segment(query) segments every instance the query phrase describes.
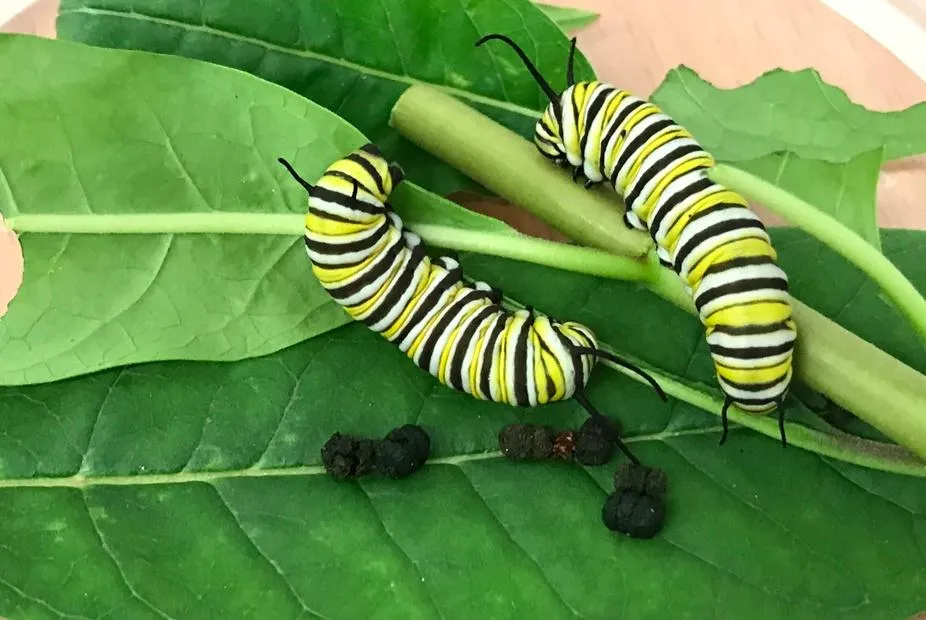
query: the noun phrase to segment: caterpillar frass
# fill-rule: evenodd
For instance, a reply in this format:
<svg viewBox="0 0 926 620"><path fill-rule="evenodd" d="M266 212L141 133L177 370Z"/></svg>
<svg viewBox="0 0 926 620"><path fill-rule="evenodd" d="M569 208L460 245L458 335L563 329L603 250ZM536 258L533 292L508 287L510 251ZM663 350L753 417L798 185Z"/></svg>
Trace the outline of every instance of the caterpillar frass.
<svg viewBox="0 0 926 620"><path fill-rule="evenodd" d="M626 226L650 233L661 264L676 271L691 296L705 330L719 385L724 394L722 445L727 437L727 411L731 403L753 414L766 414L777 408L782 445L787 445L784 426L784 402L793 375L792 362L797 330L793 317L786 273L776 264L777 256L762 221L750 210L744 197L712 181L707 174L715 161L695 140L692 135L654 104L601 81L575 82L574 69L576 38L572 39L566 70L567 88L558 95L514 40L502 34L489 34L476 41L477 48L490 39L500 40L512 47L550 102L535 127L534 144L543 155L562 167L572 167L574 180L583 175L587 188L606 180L624 200L627 208L624 218Z"/></svg>
<svg viewBox="0 0 926 620"><path fill-rule="evenodd" d="M306 249L314 274L330 296L354 318L384 337L443 384L481 399L523 407L533 407L574 397L592 417L606 421L585 396L585 386L598 358L607 358L646 379L663 400L667 398L658 384L646 372L606 351L599 350L594 332L580 323L556 321L530 308L511 312L501 307L502 292L482 282L466 283L460 264L450 257L429 258L419 235L403 228L403 222L388 202L389 195L405 176L399 165L387 162L374 145L367 144L330 165L314 186L300 177L285 159L278 160L309 194L304 234ZM634 462L638 462L615 434L615 444Z"/></svg>

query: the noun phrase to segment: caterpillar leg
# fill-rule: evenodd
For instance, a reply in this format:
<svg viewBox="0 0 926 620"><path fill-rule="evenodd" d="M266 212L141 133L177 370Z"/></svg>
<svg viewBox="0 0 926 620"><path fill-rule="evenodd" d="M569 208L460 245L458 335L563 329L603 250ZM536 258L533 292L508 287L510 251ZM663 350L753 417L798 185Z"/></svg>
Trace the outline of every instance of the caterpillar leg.
<svg viewBox="0 0 926 620"><path fill-rule="evenodd" d="M634 213L631 209L627 209L623 216L624 223L628 228L646 232L647 228L636 213Z"/></svg>

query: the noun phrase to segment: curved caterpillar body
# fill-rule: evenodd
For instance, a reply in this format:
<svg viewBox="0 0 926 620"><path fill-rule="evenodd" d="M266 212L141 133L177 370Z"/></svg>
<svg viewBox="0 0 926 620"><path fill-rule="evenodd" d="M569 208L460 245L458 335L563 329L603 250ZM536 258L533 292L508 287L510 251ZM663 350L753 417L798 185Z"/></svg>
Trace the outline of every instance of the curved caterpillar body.
<svg viewBox="0 0 926 620"><path fill-rule="evenodd" d="M598 357L605 357L643 376L666 399L658 385L644 372L607 352L600 351L593 330L576 322L561 322L529 309L510 312L501 306L502 292L482 282L466 283L459 262L449 257L429 258L420 237L407 229L387 201L390 194L405 176L397 165L388 163L375 146L369 143L330 165L314 186L301 179L285 160L279 160L310 194L305 222L305 246L314 274L332 298L353 317L394 344L414 362L446 385L481 399L529 408L574 397L594 416L600 415L585 399L584 388Z"/></svg>
<svg viewBox="0 0 926 620"><path fill-rule="evenodd" d="M726 439L727 409L732 402L744 410L762 415L778 408L781 437L784 444L783 405L792 377L792 360L797 331L792 315L787 276L776 263L777 256L761 220L750 210L744 197L712 181L706 173L716 162L695 140L691 134L651 103L601 81L574 82L575 37L572 42L567 65L567 88L557 95L518 45L505 35L491 34L478 40L476 47L490 39L502 40L514 49L551 102L535 127L534 142L539 152L559 165L572 167L574 179L584 175L586 188L605 181L613 186L628 207L623 219L629 227L648 232L655 243L660 262L677 273L692 296L703 326L725 402L722 414Z"/></svg>

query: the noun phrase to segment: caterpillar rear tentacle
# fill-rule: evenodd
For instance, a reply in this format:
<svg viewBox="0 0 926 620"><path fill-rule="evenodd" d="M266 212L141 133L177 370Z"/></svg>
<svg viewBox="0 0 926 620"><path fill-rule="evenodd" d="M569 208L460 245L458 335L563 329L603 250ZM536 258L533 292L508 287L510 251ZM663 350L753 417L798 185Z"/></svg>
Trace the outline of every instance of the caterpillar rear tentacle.
<svg viewBox="0 0 926 620"><path fill-rule="evenodd" d="M593 330L577 322L555 320L529 307L512 312L502 307L502 291L483 282L466 283L459 262L447 256L430 259L419 236L405 228L399 215L387 208L390 192L405 178L400 166L386 161L376 147L369 143L330 165L314 185L300 177L284 158L278 160L309 194L305 226L306 250L313 272L324 288L350 315L397 346L406 356L447 386L477 398L522 407L534 407L575 397L590 416L603 416L589 402L584 390L598 357L609 359L644 377L665 402L667 396L657 382L643 370L599 348ZM618 437L614 437L625 454L637 463Z"/></svg>
<svg viewBox="0 0 926 620"><path fill-rule="evenodd" d="M536 125L533 142L540 153L559 165L571 167L574 180L583 175L592 185L606 181L625 201L624 225L649 233L656 245L659 263L675 272L693 298L714 363L716 378L725 397L722 419L725 428L721 443L726 439L727 409L733 404L750 413L761 415L778 408L780 433L785 446L784 401L792 379L793 350L798 335L790 301L787 276L777 264L777 256L763 223L749 208L745 198L711 180L707 173L716 163L687 130L650 102L601 81L575 81L576 38L572 38L566 64L566 88L558 94L515 42L503 34L486 34L475 43L477 47L490 40L499 40L513 48L550 102Z"/></svg>

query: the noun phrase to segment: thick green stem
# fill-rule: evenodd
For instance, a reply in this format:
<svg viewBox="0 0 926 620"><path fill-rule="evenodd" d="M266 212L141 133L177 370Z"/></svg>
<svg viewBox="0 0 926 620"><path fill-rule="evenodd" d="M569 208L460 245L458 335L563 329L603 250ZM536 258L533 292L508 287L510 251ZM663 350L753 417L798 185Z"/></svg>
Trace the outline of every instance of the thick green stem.
<svg viewBox="0 0 926 620"><path fill-rule="evenodd" d="M870 440L843 433L825 433L802 425L790 424L786 427L788 444L848 463L895 473L926 477L926 463L899 446ZM666 394L720 416L723 405L722 399L689 385L675 377L648 366L639 361L621 354L600 343L602 348L618 354L642 368L653 377ZM728 413L729 420L777 440L780 436L777 420L771 417L752 415L731 407ZM640 376L605 359L602 364L644 385L648 385Z"/></svg>
<svg viewBox="0 0 926 620"><path fill-rule="evenodd" d="M415 86L406 91L392 111L391 123L404 133L406 127L414 127L412 139L425 150L434 153L490 190L529 211L570 238L615 254L636 257L645 256L653 246L647 234L624 227L621 213L613 208L613 202L605 188L589 191L580 183L562 183L562 170L543 158L531 144L501 125L489 122L479 112L432 88ZM470 133L466 128L478 128L479 133ZM443 126L448 122L455 127Z"/></svg>
<svg viewBox="0 0 926 620"><path fill-rule="evenodd" d="M713 180L756 201L785 218L797 227L809 233L855 265L873 280L895 304L908 319L920 336L926 339L926 301L911 282L880 252L853 231L831 216L784 190L758 177L729 165L719 164L708 173Z"/></svg>
<svg viewBox="0 0 926 620"><path fill-rule="evenodd" d="M607 201L611 216L605 219L596 217L601 208L599 200L563 199L585 191L541 156L529 142L455 99L427 86L417 85L405 90L392 111L391 122L403 136L461 171L509 201L537 215L579 242L611 252L639 255L638 236L629 236L622 221L619 197L612 193ZM922 457L926 459L926 377L795 299L793 304L799 335L795 357L795 372L799 379ZM650 290L689 312L694 312L694 307L677 277L664 269L665 274L647 285ZM541 186L545 189L539 195L524 189ZM590 217L597 223L589 227Z"/></svg>
<svg viewBox="0 0 926 620"><path fill-rule="evenodd" d="M19 233L94 234L251 234L294 236L303 235L304 215L296 213L284 214L211 212L204 213L124 214L120 215L60 214L19 215L4 221L5 226ZM454 227L407 222L407 227L421 236L428 245L459 251L467 251L548 265L569 271L629 281L647 282L656 280L661 270L650 260L617 256L602 250L540 239L516 233L501 233L467 230Z"/></svg>

